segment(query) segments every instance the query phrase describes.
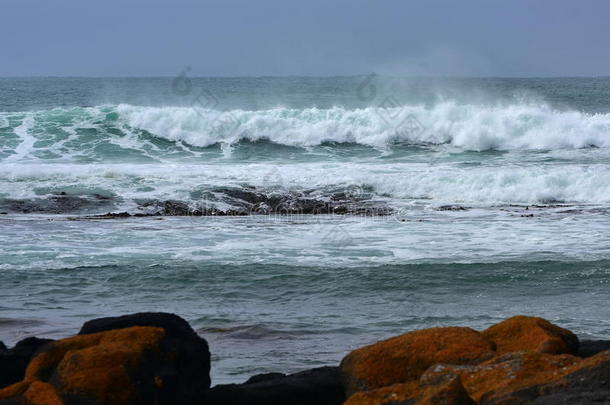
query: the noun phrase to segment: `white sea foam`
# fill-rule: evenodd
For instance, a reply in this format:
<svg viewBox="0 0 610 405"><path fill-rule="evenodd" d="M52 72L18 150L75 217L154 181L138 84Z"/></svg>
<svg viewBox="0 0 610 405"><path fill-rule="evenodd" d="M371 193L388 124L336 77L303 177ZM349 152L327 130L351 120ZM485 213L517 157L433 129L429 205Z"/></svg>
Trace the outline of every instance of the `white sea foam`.
<svg viewBox="0 0 610 405"><path fill-rule="evenodd" d="M26 159L33 150L36 139L30 132L30 131L34 124L34 118L31 114L27 114L22 120L20 125L14 128L14 132L19 138L19 144L15 148L12 155L5 159L6 162L11 162Z"/></svg>
<svg viewBox="0 0 610 405"><path fill-rule="evenodd" d="M229 186L253 185L262 190L323 190L330 187L368 186L378 196L398 203L413 200L420 200L435 204L454 203L477 204L532 203L550 201L562 201L570 203L610 203L610 167L604 164L584 165L519 166L515 164L461 168L444 164L432 165L407 163L377 164L347 163L336 164L322 163L287 164L277 165L267 163L261 164L195 165L119 164L74 165L70 164L0 164L0 188L14 198L26 198L35 196L32 190L43 187L80 187L91 185L108 190L126 199L151 198L190 200L192 191Z"/></svg>
<svg viewBox="0 0 610 405"><path fill-rule="evenodd" d="M266 139L279 144L302 146L318 145L324 142L346 143L350 142L377 147L385 147L390 143L434 144L447 143L466 150L542 150L593 147L610 148L610 114L589 114L576 111L558 111L544 104L516 104L491 106L460 104L453 102L443 102L431 107L411 106L384 108L347 109L339 107L328 109L295 109L281 108L258 111L233 110L222 112L192 107L145 107L126 105L118 105L117 109L120 115L130 126L148 131L155 136L196 146L207 146L218 143L233 143L241 139L255 140Z"/></svg>
<svg viewBox="0 0 610 405"><path fill-rule="evenodd" d="M610 145L610 115L554 110L546 105L518 104L501 106L457 105L453 101L430 106L397 107L384 113L374 109L277 109L258 111L235 110L222 113L185 107L148 107L124 105L19 113L19 125L12 129L18 142L11 154L0 163L0 191L11 198L36 197L35 189L94 186L109 190L127 202L137 198L191 199L194 191L212 187L250 184L262 189L303 190L348 185L366 185L378 196L399 202L417 199L434 203L494 204L499 203L530 203L553 200L577 203L610 203L610 168L607 164ZM280 152L268 161L239 161L239 155L231 156L231 145L241 139L257 140L268 139L274 143L307 147L327 142L352 142L385 149L391 142L444 144L428 151L403 158L401 154L367 158L358 155L334 160L332 153L309 161L304 157L292 162ZM216 157L213 164L195 150L189 160L182 160L181 156L191 150L183 145L204 146L221 143L227 159ZM148 136L143 136L142 129L156 137L174 142L178 149L165 145L159 146ZM474 154L461 153L465 150L503 149L509 153ZM148 159L130 163L133 150ZM46 164L44 151L62 157ZM130 151L117 159L117 151ZM239 127L234 126L233 117L240 122Z"/></svg>
<svg viewBox="0 0 610 405"><path fill-rule="evenodd" d="M22 113L0 113L0 117L7 123L10 115L19 124L11 130L20 141L14 150L4 147L10 154L5 161L12 162L39 157L46 159L57 156L64 160L87 156L95 160L117 159L117 155L107 156L105 152L113 153L118 148L164 162L167 156L142 131L155 137L173 142L178 151L198 155L195 149L185 150L185 146L203 147L220 144L227 157L231 157L231 146L241 140L257 141L265 139L277 144L306 147L329 143L355 143L385 150L394 144L437 145L441 144L461 150L479 151L492 150L516 151L573 150L593 147L610 149L610 114L592 114L576 111L560 111L543 104L521 103L502 105L458 104L452 100L430 106L411 106L384 108L347 109L340 107L325 109L310 108L300 109L279 108L255 111L234 110L220 111L189 107L151 107L126 105L60 109ZM40 146L35 147L36 140L41 140ZM103 147L104 143L115 147Z"/></svg>

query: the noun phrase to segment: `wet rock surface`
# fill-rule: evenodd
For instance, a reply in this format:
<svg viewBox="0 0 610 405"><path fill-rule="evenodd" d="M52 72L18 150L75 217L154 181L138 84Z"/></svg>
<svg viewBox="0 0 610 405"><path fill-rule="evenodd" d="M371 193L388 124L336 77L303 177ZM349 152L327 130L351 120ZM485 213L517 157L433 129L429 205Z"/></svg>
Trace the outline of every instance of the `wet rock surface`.
<svg viewBox="0 0 610 405"><path fill-rule="evenodd" d="M199 203L191 204L181 201L143 201L140 207L144 213L158 215L229 216L252 215L266 215L329 214L390 215L393 211L382 202L371 199L372 195L352 193L348 191L318 190L298 191L267 192L251 187L238 188L224 187L202 193ZM231 208L218 208L227 206Z"/></svg>
<svg viewBox="0 0 610 405"><path fill-rule="evenodd" d="M444 206L440 206L436 209L439 211L467 211L469 208L463 206L457 205L442 205Z"/></svg>
<svg viewBox="0 0 610 405"><path fill-rule="evenodd" d="M333 189L294 191L276 191L262 190L249 186L241 187L218 187L196 194L193 200L134 199L135 210L111 212L122 200L112 196L98 194L83 196L60 193L42 198L24 199L8 199L0 200L0 211L13 213L34 214L79 214L84 215L95 213L86 217L92 219L114 219L143 216L223 216L325 214L376 216L390 215L394 212L385 202L373 199L373 194L359 189ZM110 210L105 214L96 214L105 210Z"/></svg>
<svg viewBox="0 0 610 405"><path fill-rule="evenodd" d="M4 199L0 200L0 211L28 214L28 213L51 214L85 213L87 212L105 210L114 208L116 201L109 197L101 195L85 196L77 196L59 193L61 194L51 196L44 198L22 199Z"/></svg>

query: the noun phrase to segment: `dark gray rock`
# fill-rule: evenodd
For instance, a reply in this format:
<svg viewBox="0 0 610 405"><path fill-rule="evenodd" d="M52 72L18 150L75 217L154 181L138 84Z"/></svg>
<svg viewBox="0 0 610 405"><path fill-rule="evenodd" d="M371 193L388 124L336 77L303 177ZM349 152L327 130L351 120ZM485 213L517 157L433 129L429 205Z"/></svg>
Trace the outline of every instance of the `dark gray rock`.
<svg viewBox="0 0 610 405"><path fill-rule="evenodd" d="M179 201L173 200L168 200L170 201L165 201L161 203L162 208L161 213L162 215L175 216L182 216L191 215L193 211L187 203Z"/></svg>
<svg viewBox="0 0 610 405"><path fill-rule="evenodd" d="M603 351L610 350L610 340L581 340L578 350L576 355L583 358L590 357L594 355Z"/></svg>
<svg viewBox="0 0 610 405"><path fill-rule="evenodd" d="M589 360L584 360L581 367L561 378L547 383L536 385L509 393L504 396L489 399L483 396L478 404L483 405L520 404L551 405L572 405L599 404L610 405L610 352L601 354Z"/></svg>
<svg viewBox="0 0 610 405"><path fill-rule="evenodd" d="M257 192L252 189L240 188L227 188L216 188L212 190L213 193L217 193L222 194L235 202L239 203L239 202L252 205L266 201L267 197L263 193Z"/></svg>
<svg viewBox="0 0 610 405"><path fill-rule="evenodd" d="M244 384L254 384L269 381L283 378L287 376L286 374L282 373L277 373L271 372L273 373L267 373L255 375L249 378Z"/></svg>
<svg viewBox="0 0 610 405"><path fill-rule="evenodd" d="M3 343L5 350L0 352L0 388L13 384L22 380L24 376L25 370L31 359L41 347L53 340L49 339L42 339L34 337L30 337L20 341L12 348L7 350Z"/></svg>
<svg viewBox="0 0 610 405"><path fill-rule="evenodd" d="M532 403L536 405L580 405L597 404L610 405L610 361L606 361L598 364L596 366L579 370L566 376L562 384L556 384L551 387L545 387L541 390L544 394L536 398Z"/></svg>
<svg viewBox="0 0 610 405"><path fill-rule="evenodd" d="M139 202L139 208L143 211L139 216L234 216L257 215L328 215L332 214L341 215L382 216L391 215L394 211L383 202L375 201L327 201L323 198L307 196L300 193L291 193L283 194L273 193L269 195L242 190L238 191L230 189L218 189L216 194L207 196L209 202L200 204L191 205L183 201L171 200L164 201L152 200ZM90 219L105 219L120 218L119 213L109 213L102 216L86 217ZM225 210L218 209L214 205L217 201L230 205L235 208Z"/></svg>
<svg viewBox="0 0 610 405"><path fill-rule="evenodd" d="M610 405L610 391L600 392L585 392L587 391L575 393L567 392L561 392L538 398L530 403L533 405L593 405L591 404L600 405Z"/></svg>
<svg viewBox="0 0 610 405"><path fill-rule="evenodd" d="M456 205L442 205L444 206L440 206L436 209L439 211L465 211L468 209L467 208L462 206Z"/></svg>
<svg viewBox="0 0 610 405"><path fill-rule="evenodd" d="M218 385L210 389L205 403L215 405L309 405L313 404L320 405L341 405L345 400L344 389L342 385L338 367L323 367L289 375L285 375L278 373L270 373L252 377L245 384L238 384Z"/></svg>
<svg viewBox="0 0 610 405"><path fill-rule="evenodd" d="M27 213L60 214L97 211L114 207L115 203L112 199L105 196L95 195L86 197L60 194L61 195L53 195L46 198L20 199L5 199L0 202L0 207L10 212Z"/></svg>

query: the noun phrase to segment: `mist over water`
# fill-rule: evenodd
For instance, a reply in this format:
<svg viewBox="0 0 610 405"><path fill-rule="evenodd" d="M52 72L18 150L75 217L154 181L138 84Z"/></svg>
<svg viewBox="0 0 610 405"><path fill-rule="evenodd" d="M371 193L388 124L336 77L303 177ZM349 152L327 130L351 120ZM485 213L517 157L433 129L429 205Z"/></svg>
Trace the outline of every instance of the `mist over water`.
<svg viewBox="0 0 610 405"><path fill-rule="evenodd" d="M171 310L188 318L213 345L215 382L239 381L259 371L294 371L320 364L333 364L351 347L417 327L460 324L482 327L509 314L526 313L544 316L589 337L608 337L607 285L610 255L610 79L398 79L371 75L358 77L276 78L26 79L0 79L0 247L0 270L9 291L0 305L0 339L11 342L28 334L62 336L72 333L85 319L137 310ZM85 216L109 213L147 214L168 203L260 214L262 206L277 201L294 203L284 214L229 217L133 217L92 221ZM380 215L303 215L299 208L310 203L338 203Z"/></svg>

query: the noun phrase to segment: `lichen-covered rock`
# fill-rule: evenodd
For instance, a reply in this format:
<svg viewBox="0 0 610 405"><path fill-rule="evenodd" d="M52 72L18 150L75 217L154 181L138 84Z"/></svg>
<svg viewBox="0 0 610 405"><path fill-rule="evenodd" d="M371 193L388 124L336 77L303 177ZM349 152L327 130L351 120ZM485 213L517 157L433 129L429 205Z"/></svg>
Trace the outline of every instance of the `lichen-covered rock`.
<svg viewBox="0 0 610 405"><path fill-rule="evenodd" d="M50 339L42 339L34 337L29 337L20 341L11 349L0 350L0 388L13 384L23 379L27 365L34 354L44 345L53 341Z"/></svg>
<svg viewBox="0 0 610 405"><path fill-rule="evenodd" d="M398 383L403 383L417 380L426 369L437 363L460 364L476 364L489 359L495 355L493 344L478 332L469 328L459 327L444 327L427 329L411 332L364 347L351 352L341 361L341 369L344 385L348 396L356 392L370 390Z"/></svg>
<svg viewBox="0 0 610 405"><path fill-rule="evenodd" d="M506 353L518 351L529 351L553 354L575 354L578 349L579 342L577 337L570 331L559 327L541 318L522 316L515 316L492 326L482 332L484 336L495 343L497 353L501 355Z"/></svg>
<svg viewBox="0 0 610 405"><path fill-rule="evenodd" d="M64 405L64 402L55 388L51 385L47 383L40 381L33 381L28 387L25 392L23 396L29 404L36 405Z"/></svg>
<svg viewBox="0 0 610 405"><path fill-rule="evenodd" d="M606 351L577 362L571 366L559 369L554 375L547 374L547 379L528 386L510 391L505 390L501 393L493 392L482 397L480 404L486 405L523 404L548 405L587 405L591 404L602 405L610 405L610 351Z"/></svg>
<svg viewBox="0 0 610 405"><path fill-rule="evenodd" d="M571 355L553 355L535 352L513 352L474 366L438 365L433 366L422 375L421 381L446 377L459 376L468 395L478 403L488 405L519 404L569 404L610 403L610 350L584 360Z"/></svg>
<svg viewBox="0 0 610 405"><path fill-rule="evenodd" d="M460 380L459 376L453 375L447 375L434 380L417 383L413 382L398 384L380 388L370 391L359 392L351 396L343 405L474 405L475 403L467 394Z"/></svg>
<svg viewBox="0 0 610 405"><path fill-rule="evenodd" d="M418 385L414 380L408 383L400 383L387 386L368 391L361 391L351 395L343 405L391 405L409 403L408 401L412 401L416 394Z"/></svg>
<svg viewBox="0 0 610 405"><path fill-rule="evenodd" d="M208 343L195 332L186 320L174 314L158 312L145 312L113 317L100 318L88 321L82 327L79 333L81 335L138 326L162 327L165 331L165 344L170 347L179 346L185 358L191 361L176 363L171 376L166 372L165 385L176 386L176 390L190 397L193 392L193 396L199 395L202 387L208 388L211 383L210 376L210 355ZM186 375L193 378L182 378Z"/></svg>
<svg viewBox="0 0 610 405"><path fill-rule="evenodd" d="M126 328L81 335L50 343L33 358L27 368L24 379L20 382L0 390L0 403L18 400L34 405L105 404L111 405L142 404L182 404L203 403L209 384L209 363L205 365L206 357L209 362L209 352L194 357L188 345L161 327L135 326ZM183 370L200 370L200 373L184 373Z"/></svg>
<svg viewBox="0 0 610 405"><path fill-rule="evenodd" d="M492 359L478 365L449 365L437 364L426 371L421 377L423 381L451 375L460 377L467 392L478 403L484 396L488 400L512 392L546 382L553 379L559 372L578 363L580 359L570 355L552 355L535 352L513 352Z"/></svg>

